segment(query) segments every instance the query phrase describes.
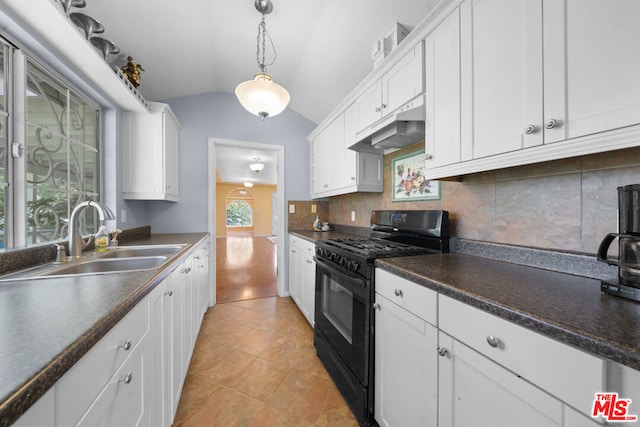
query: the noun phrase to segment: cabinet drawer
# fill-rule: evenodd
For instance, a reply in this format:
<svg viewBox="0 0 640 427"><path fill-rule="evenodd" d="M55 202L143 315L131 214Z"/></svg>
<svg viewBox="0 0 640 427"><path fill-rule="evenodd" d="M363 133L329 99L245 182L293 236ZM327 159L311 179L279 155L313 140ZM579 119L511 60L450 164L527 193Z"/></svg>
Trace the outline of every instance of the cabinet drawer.
<svg viewBox="0 0 640 427"><path fill-rule="evenodd" d="M589 414L592 406L595 393L602 391L604 384L604 362L600 359L574 348L470 306L445 296L439 295L439 325L441 329L467 345L584 413Z"/></svg>
<svg viewBox="0 0 640 427"><path fill-rule="evenodd" d="M145 333L148 327L148 297L136 306L56 383L56 413L57 425L69 426L76 424L78 420L97 396L122 363L132 352Z"/></svg>
<svg viewBox="0 0 640 427"><path fill-rule="evenodd" d="M145 402L145 381L149 381L145 371L149 369L147 357L148 353L144 350L149 341L145 338L132 350L131 354L113 376L87 411L76 426L97 427L122 426L142 426L149 425L149 413L148 402Z"/></svg>
<svg viewBox="0 0 640 427"><path fill-rule="evenodd" d="M434 291L383 270L375 268L375 291L389 300L435 326L437 326L437 293Z"/></svg>
<svg viewBox="0 0 640 427"><path fill-rule="evenodd" d="M289 241L291 246L296 248L303 253L309 254L312 257L315 253L315 244L306 240L293 235L289 235Z"/></svg>

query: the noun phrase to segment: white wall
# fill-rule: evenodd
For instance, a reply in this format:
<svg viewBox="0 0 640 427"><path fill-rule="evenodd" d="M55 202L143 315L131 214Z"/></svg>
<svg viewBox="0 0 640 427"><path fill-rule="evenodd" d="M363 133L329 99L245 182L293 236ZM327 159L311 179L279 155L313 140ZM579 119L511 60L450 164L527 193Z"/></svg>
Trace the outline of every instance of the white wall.
<svg viewBox="0 0 640 427"><path fill-rule="evenodd" d="M176 98L162 101L169 104L181 123L180 146L180 201L176 203L159 201L126 201L128 222L121 225L127 228L137 225L150 224L154 233L180 232L204 232L208 231L207 214L207 178L208 138L213 137L243 141L280 145L285 146L285 160L286 200L306 200L310 198L309 155L309 145L306 137L317 125L292 110L287 109L279 115L263 121L244 110L233 95L225 93L208 93L194 96ZM136 219L132 224L128 218Z"/></svg>

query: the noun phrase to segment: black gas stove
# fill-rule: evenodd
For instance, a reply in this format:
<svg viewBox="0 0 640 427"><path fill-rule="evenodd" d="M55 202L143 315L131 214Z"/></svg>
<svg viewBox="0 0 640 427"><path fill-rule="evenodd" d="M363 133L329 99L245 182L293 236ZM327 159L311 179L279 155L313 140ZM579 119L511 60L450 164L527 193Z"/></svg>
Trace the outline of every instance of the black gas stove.
<svg viewBox="0 0 640 427"><path fill-rule="evenodd" d="M374 274L375 260L379 258L397 257L449 252L449 234L448 211L373 211L371 216L370 237L362 238L320 240L316 242L316 279L314 343L319 357L358 420L361 426L377 425L373 419L374 345L374 316L371 311L375 291Z"/></svg>
<svg viewBox="0 0 640 427"><path fill-rule="evenodd" d="M363 238L361 239L335 239L316 242L316 257L327 261L338 266L369 278L372 273L371 268L377 258L382 258L417 255L442 252L434 249L394 241L383 238Z"/></svg>

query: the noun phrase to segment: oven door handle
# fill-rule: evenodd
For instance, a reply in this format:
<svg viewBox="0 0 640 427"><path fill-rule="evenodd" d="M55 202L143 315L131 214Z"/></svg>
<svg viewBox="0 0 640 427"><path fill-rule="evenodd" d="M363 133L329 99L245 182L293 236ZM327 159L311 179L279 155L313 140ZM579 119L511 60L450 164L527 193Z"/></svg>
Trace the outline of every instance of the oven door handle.
<svg viewBox="0 0 640 427"><path fill-rule="evenodd" d="M318 257L314 257L317 266L321 266L320 267L330 271L334 274L340 275L352 283L355 282L359 283L359 287L365 288L369 287L369 281L359 276L347 271L340 267L326 262Z"/></svg>

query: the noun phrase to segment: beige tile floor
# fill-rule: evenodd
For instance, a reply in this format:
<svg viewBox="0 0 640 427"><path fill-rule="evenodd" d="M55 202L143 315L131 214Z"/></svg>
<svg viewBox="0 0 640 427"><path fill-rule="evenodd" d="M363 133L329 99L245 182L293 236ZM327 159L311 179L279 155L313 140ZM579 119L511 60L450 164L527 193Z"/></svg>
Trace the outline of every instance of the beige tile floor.
<svg viewBox="0 0 640 427"><path fill-rule="evenodd" d="M290 298L273 297L218 304L209 310L203 321L181 397L174 426L222 426L226 427L243 426L277 427L331 426L350 427L358 424L316 355L313 345L313 330Z"/></svg>

